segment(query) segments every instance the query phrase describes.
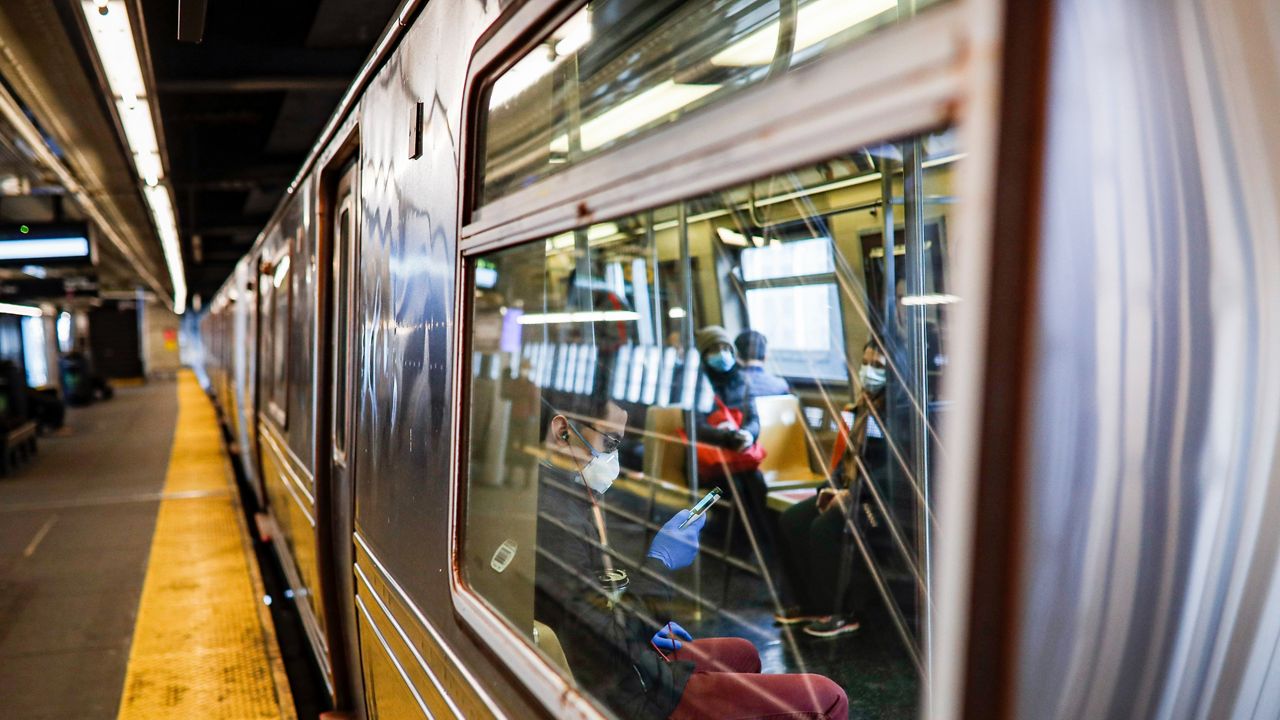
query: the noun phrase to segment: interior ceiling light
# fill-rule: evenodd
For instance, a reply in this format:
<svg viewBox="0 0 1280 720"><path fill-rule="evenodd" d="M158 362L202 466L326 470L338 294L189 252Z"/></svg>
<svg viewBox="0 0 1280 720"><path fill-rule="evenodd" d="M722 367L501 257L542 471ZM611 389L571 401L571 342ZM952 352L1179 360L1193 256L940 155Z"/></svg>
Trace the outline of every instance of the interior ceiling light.
<svg viewBox="0 0 1280 720"><path fill-rule="evenodd" d="M155 123L147 97L146 87L127 7L123 0L81 0L82 10L96 51L116 106L124 134L139 178L145 184L144 194L157 230L174 290L174 312L180 314L184 313L187 290L173 204L168 187L162 184L164 175Z"/></svg>
<svg viewBox="0 0 1280 720"><path fill-rule="evenodd" d="M583 123L580 130L580 142L582 150L591 151L642 128L659 119L676 112L720 88L719 84L688 84L667 80L615 106L601 114ZM563 154L569 152L569 140L567 135L559 135L551 141L550 152Z"/></svg>
<svg viewBox="0 0 1280 720"><path fill-rule="evenodd" d="M798 8L793 53L798 53L858 24L897 7L897 0L814 0ZM724 67L758 66L770 64L773 60L778 38L778 21L774 20L764 27L756 31L717 54L711 60L712 64Z"/></svg>
<svg viewBox="0 0 1280 720"><path fill-rule="evenodd" d="M0 302L0 313L32 317L41 317L43 313L40 308L22 305Z"/></svg>
<svg viewBox="0 0 1280 720"><path fill-rule="evenodd" d="M500 107L537 83L555 68L568 56L587 44L592 39L592 29L589 9L584 8L556 29L543 45L529 53L501 75L492 87L489 103L491 109Z"/></svg>

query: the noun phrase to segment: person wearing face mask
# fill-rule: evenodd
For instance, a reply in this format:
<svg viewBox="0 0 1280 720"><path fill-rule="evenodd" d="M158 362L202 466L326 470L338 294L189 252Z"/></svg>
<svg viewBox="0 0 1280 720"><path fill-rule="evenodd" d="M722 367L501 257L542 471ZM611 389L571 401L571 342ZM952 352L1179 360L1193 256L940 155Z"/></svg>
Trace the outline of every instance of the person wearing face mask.
<svg viewBox="0 0 1280 720"><path fill-rule="evenodd" d="M681 509L661 527L638 562L610 541L610 518L602 506L620 471L617 451L625 436L628 415L601 390L574 407L554 407L543 400L544 456L540 466L535 574L535 618L555 632L578 687L605 701L614 714L626 718L691 720L714 717L763 718L798 713L806 717L845 719L848 701L841 687L817 675L761 675L759 654L751 643L741 638L694 638L672 615L670 586L688 582L682 573L695 559L705 515L680 529L690 512ZM619 527L619 535L634 540L633 528ZM596 388L609 387L605 379Z"/></svg>
<svg viewBox="0 0 1280 720"><path fill-rule="evenodd" d="M751 446L759 435L759 422L752 394L742 369L737 361L731 337L725 329L719 326L711 325L702 328L695 333L695 341L701 360L703 371L718 399L725 407L742 412L742 420L736 428L723 421L713 424L708 419L715 414L714 410L699 414L698 441L737 451L743 450Z"/></svg>
<svg viewBox="0 0 1280 720"><path fill-rule="evenodd" d="M793 604L775 615L775 622L784 625L804 625L803 632L813 637L832 638L854 632L860 628L858 616L870 597L871 583L862 559L849 552L851 539L846 536L848 514L853 511L852 491L837 478L814 496L790 507L783 513L779 522L780 553ZM877 452L878 448L869 445L868 440L883 437L876 418L884 419L885 395L885 357L876 343L871 340L864 348L855 389L856 401L845 409L855 418L848 430L847 456L864 458L864 466L877 466L877 462L867 458L868 451Z"/></svg>

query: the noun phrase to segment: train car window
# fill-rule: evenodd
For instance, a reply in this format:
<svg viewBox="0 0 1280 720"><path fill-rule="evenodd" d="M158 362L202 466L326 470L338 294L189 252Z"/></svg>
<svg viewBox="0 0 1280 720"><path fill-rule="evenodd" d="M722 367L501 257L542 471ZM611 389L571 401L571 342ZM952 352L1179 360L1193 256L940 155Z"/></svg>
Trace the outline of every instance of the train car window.
<svg viewBox="0 0 1280 720"><path fill-rule="evenodd" d="M494 80L489 90L478 201L482 205L716 100L813 61L831 51L934 2L923 0L903 4L895 0L698 0L694 2L639 0L597 0L590 2Z"/></svg>
<svg viewBox="0 0 1280 720"><path fill-rule="evenodd" d="M265 357L270 357L272 382L270 394L270 401L279 421L282 425L286 422L287 404L289 328L291 285L290 255L285 253L276 261L270 279L271 288L270 300L273 305L270 318L273 343L270 354Z"/></svg>
<svg viewBox="0 0 1280 720"><path fill-rule="evenodd" d="M944 462L937 436L949 304L959 301L947 283L953 166L963 157L946 130L871 147L702 196L469 258L469 267L487 269L486 288L476 283L470 319L469 439L461 562L465 582L575 687L617 717L665 717L682 706L697 716L716 716L738 702L763 715L818 714L846 704L869 716L904 716L917 712L927 649L934 469ZM736 691L717 691L692 669L714 662L731 664ZM718 498L705 512L691 513L715 488Z"/></svg>
<svg viewBox="0 0 1280 720"><path fill-rule="evenodd" d="M334 450L341 455L346 453L346 408L348 373L347 366L349 311L348 303L349 269L348 253L352 237L353 213L349 196L340 207L332 261L333 286L332 291L333 304L331 336L333 340L332 357L334 391L331 412L331 422Z"/></svg>

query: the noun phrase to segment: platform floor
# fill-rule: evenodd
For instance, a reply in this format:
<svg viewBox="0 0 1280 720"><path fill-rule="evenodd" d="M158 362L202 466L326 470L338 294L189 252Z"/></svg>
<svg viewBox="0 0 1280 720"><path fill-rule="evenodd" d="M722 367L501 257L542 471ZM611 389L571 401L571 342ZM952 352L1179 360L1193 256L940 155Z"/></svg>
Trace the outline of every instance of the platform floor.
<svg viewBox="0 0 1280 720"><path fill-rule="evenodd" d="M0 478L0 693L7 716L29 718L292 717L292 706L252 555L248 548L233 483L211 404L188 372L175 381L119 389L114 400L69 412L66 435L40 438L38 457L12 477Z"/></svg>

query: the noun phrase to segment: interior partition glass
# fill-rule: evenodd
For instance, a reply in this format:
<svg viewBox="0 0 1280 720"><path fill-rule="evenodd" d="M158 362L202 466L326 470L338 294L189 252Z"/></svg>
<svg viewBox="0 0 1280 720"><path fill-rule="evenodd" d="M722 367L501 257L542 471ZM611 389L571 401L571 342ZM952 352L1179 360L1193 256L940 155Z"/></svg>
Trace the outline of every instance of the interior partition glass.
<svg viewBox="0 0 1280 720"><path fill-rule="evenodd" d="M935 0L663 0L596 0L588 3L492 82L489 89L480 172L479 205L486 203L665 124L703 106L806 65L878 29L906 19Z"/></svg>
<svg viewBox="0 0 1280 720"><path fill-rule="evenodd" d="M949 131L883 144L674 204L579 228L469 259L475 302L466 328L472 354L467 403L470 427L461 561L466 583L571 682L618 718L727 713L728 703L757 703L752 711L819 712L814 703L849 703L856 714L905 718L917 712L928 639L926 620L931 596L928 556L934 530L932 470L942 463L936 430L947 350L943 343L950 305L960 300L947 285L952 170L959 157ZM693 668L729 661L742 694L729 697L707 686Z"/></svg>

